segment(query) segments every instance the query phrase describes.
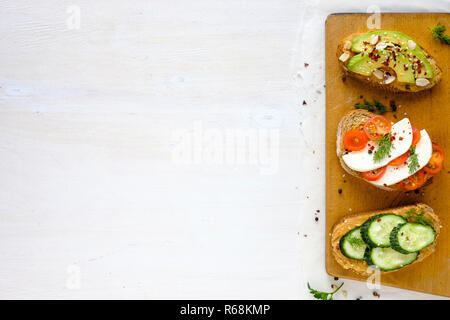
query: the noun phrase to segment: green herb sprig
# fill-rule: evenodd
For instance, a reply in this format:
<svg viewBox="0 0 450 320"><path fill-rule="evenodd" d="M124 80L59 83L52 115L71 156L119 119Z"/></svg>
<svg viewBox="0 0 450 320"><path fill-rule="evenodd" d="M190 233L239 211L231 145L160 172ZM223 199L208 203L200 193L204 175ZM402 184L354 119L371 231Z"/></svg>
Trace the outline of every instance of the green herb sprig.
<svg viewBox="0 0 450 320"><path fill-rule="evenodd" d="M355 108L358 109L364 109L369 111L374 112L377 114L382 114L386 112L387 111L387 107L380 102L374 99L374 100L373 104L366 100L364 100L364 104L358 104L360 103L355 104Z"/></svg>
<svg viewBox="0 0 450 320"><path fill-rule="evenodd" d="M426 225L432 226L432 224L431 220L428 219L423 217L425 213L425 211L421 211L421 213L416 215L417 209L413 208L414 209L410 209L406 214L405 217L408 221L411 219L412 219L416 222L421 224Z"/></svg>
<svg viewBox="0 0 450 320"><path fill-rule="evenodd" d="M391 136L390 134L386 134L381 138L377 140L379 143L379 147L377 151L375 152L373 157L374 161L375 162L379 162L388 156L392 148Z"/></svg>
<svg viewBox="0 0 450 320"><path fill-rule="evenodd" d="M415 145L414 147L411 148L408 155L410 157L408 158L409 164L409 173L412 174L416 172L418 167L419 167L418 156L415 151L416 149Z"/></svg>
<svg viewBox="0 0 450 320"><path fill-rule="evenodd" d="M344 283L343 283L336 289L332 292L326 293L328 292L322 292L311 288L309 284L310 283L307 283L308 289L309 289L311 294L317 299L322 300L333 300L333 295L342 287Z"/></svg>
<svg viewBox="0 0 450 320"><path fill-rule="evenodd" d="M449 45L450 43L450 36L443 33L446 31L446 27L443 25L439 23L438 23L435 28L431 29L430 29L434 38L434 39L438 39L443 43Z"/></svg>
<svg viewBox="0 0 450 320"><path fill-rule="evenodd" d="M413 217L417 210L416 208L413 208L411 209L406 213L405 218L408 219L412 217Z"/></svg>
<svg viewBox="0 0 450 320"><path fill-rule="evenodd" d="M432 222L428 219L423 217L425 213L425 211L423 211L418 215L413 218L419 223L426 225L432 226Z"/></svg>
<svg viewBox="0 0 450 320"><path fill-rule="evenodd" d="M367 244L362 240L362 239L354 237L349 237L347 241L352 245L355 246L362 246Z"/></svg>

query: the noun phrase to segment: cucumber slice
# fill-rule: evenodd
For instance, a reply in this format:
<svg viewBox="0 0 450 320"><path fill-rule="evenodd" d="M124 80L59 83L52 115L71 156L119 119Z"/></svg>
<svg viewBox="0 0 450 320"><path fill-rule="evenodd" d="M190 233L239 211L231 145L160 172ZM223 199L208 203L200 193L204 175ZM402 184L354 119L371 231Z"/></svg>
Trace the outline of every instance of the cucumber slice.
<svg viewBox="0 0 450 320"><path fill-rule="evenodd" d="M368 219L361 227L361 234L363 239L369 246L374 247L390 247L390 233L398 224L402 224L407 222L404 218L398 215L392 214L379 214L381 215L374 216Z"/></svg>
<svg viewBox="0 0 450 320"><path fill-rule="evenodd" d="M385 248L379 247L373 248L367 247L365 254L365 260L369 266L385 271L397 270L412 263L418 258L419 252L417 252L406 254L401 253L391 248Z"/></svg>
<svg viewBox="0 0 450 320"><path fill-rule="evenodd" d="M364 255L367 245L362 239L360 231L360 227L358 227L353 229L348 232L341 238L340 243L340 250L346 257L357 260L364 260Z"/></svg>
<svg viewBox="0 0 450 320"><path fill-rule="evenodd" d="M394 228L390 234L390 238L391 244L393 249L401 253L405 254L410 253L417 252L430 245L435 241L435 231L431 226L425 225L418 223L413 223L409 222L407 223L401 224Z"/></svg>

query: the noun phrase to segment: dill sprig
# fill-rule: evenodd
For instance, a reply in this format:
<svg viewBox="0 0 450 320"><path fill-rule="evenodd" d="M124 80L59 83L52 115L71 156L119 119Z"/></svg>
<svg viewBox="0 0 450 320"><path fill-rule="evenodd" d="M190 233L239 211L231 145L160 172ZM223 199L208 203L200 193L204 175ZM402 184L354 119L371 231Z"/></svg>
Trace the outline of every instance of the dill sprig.
<svg viewBox="0 0 450 320"><path fill-rule="evenodd" d="M415 145L414 147L411 148L408 155L410 157L408 158L409 164L409 173L412 174L416 172L418 167L419 167L418 156L415 151L416 149Z"/></svg>
<svg viewBox="0 0 450 320"><path fill-rule="evenodd" d="M374 154L373 158L375 162L379 162L388 156L390 152L392 147L391 136L390 134L385 134L382 138L378 139L379 144L379 148L378 149Z"/></svg>
<svg viewBox="0 0 450 320"><path fill-rule="evenodd" d="M432 226L432 224L431 220L428 219L423 217L425 213L425 211L422 211L420 214L414 217L417 222L422 224Z"/></svg>
<svg viewBox="0 0 450 320"><path fill-rule="evenodd" d="M380 102L374 99L374 100L373 104L366 100L364 100L364 104L358 104L360 103L355 104L355 108L358 109L364 109L369 111L374 112L377 114L382 114L386 112L387 110L386 106L385 106Z"/></svg>
<svg viewBox="0 0 450 320"><path fill-rule="evenodd" d="M406 213L405 217L409 222L411 219L412 218L415 222L425 225L433 226L431 220L428 219L423 217L425 213L425 211L420 211L422 212L416 215L415 213L418 211L414 208L412 209L411 209Z"/></svg>
<svg viewBox="0 0 450 320"><path fill-rule="evenodd" d="M309 289L311 294L317 299L322 300L333 300L333 295L342 287L344 283L343 283L332 292L326 293L328 292L322 292L311 288L309 284L310 283L307 283L308 289Z"/></svg>
<svg viewBox="0 0 450 320"><path fill-rule="evenodd" d="M442 43L446 44L450 44L450 36L443 33L446 31L446 27L443 25L439 23L438 23L435 28L431 29L430 29L434 38L435 39L439 39Z"/></svg>
<svg viewBox="0 0 450 320"><path fill-rule="evenodd" d="M354 237L350 237L347 239L348 243L349 243L354 246L365 246L366 244L362 239Z"/></svg>
<svg viewBox="0 0 450 320"><path fill-rule="evenodd" d="M409 210L408 211L405 216L406 219L408 219L412 217L413 217L417 210L416 208L413 208Z"/></svg>

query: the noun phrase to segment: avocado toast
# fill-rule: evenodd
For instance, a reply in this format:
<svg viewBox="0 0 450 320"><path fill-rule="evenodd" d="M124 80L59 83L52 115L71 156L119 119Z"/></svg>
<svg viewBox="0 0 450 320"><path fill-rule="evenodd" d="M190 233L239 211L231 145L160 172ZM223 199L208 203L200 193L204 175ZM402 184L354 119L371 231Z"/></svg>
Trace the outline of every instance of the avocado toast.
<svg viewBox="0 0 450 320"><path fill-rule="evenodd" d="M339 62L343 69L351 76L372 85L396 92L418 92L429 89L438 83L442 76L442 72L433 57L417 44L415 40L401 32L395 31L379 30L362 34L353 34L342 40L338 47L337 54Z"/></svg>

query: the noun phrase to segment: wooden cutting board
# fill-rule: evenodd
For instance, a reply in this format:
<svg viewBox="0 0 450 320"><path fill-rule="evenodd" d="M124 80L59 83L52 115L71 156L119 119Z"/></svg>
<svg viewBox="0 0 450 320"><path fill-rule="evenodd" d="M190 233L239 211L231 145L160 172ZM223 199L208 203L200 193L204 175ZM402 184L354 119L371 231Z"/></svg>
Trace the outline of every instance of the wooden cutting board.
<svg viewBox="0 0 450 320"><path fill-rule="evenodd" d="M385 285L450 297L450 162L448 158L450 154L450 67L450 46L442 44L433 38L428 28L434 27L439 22L450 28L450 14L440 14L430 13L418 14L381 14L381 29L401 31L412 37L434 57L444 73L441 83L431 90L417 94L395 94L369 87L349 77L345 77L337 62L336 47L343 37L356 32L368 32L367 21L369 14L334 14L329 16L326 22L326 137L326 231L326 271L333 276L365 281L366 278L345 270L335 261L331 251L329 235L334 224L340 217L348 214L392 207L419 202L423 202L431 206L440 217L443 227L435 253L422 262L393 273L382 274L381 283ZM434 178L434 182L417 193L399 193L382 191L345 173L339 163L336 153L336 132L338 123L343 115L354 108L355 103L362 102L364 98L369 100L376 99L389 106L391 100L396 102L397 111L384 114L389 120L397 121L408 115L413 124L420 129L425 128L433 140L446 150L447 158L442 172Z"/></svg>

